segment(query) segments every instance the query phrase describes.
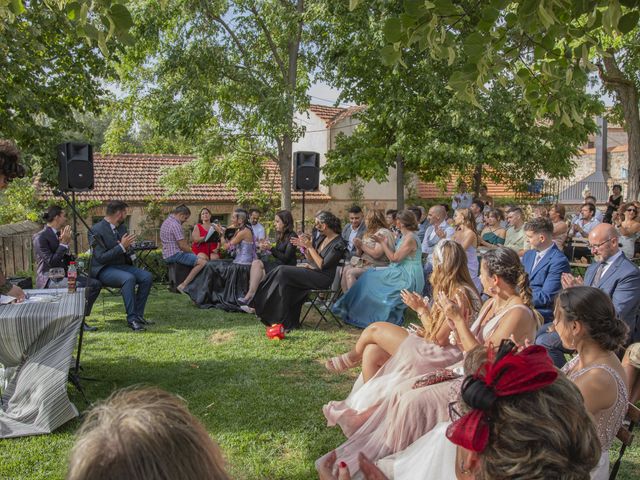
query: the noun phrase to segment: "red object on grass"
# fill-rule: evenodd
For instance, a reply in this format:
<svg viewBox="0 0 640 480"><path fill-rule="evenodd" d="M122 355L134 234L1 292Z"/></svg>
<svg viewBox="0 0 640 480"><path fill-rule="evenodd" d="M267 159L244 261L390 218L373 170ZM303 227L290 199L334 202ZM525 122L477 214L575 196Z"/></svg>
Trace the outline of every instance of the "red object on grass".
<svg viewBox="0 0 640 480"><path fill-rule="evenodd" d="M266 328L266 336L270 339L276 339L276 338L281 340L285 338L285 330L283 324L276 324Z"/></svg>

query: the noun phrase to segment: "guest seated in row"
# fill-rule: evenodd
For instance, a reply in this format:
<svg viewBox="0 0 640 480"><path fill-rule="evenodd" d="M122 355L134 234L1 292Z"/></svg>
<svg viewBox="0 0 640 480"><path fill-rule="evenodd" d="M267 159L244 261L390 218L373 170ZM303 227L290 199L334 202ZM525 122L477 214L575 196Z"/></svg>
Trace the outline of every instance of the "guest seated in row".
<svg viewBox="0 0 640 480"><path fill-rule="evenodd" d="M494 347L504 339L512 337L518 344L533 339L542 319L533 308L528 278L518 256L513 250L502 247L488 252L483 256L481 264L481 279L485 293L490 297L471 326L469 324L472 310L460 294L451 299L441 293L437 300L453 330L450 340L464 352L469 352L479 345ZM403 450L447 417L449 397L453 381L442 381L452 378L445 372L435 372L427 375L409 378L394 388L381 402L359 417L351 416L347 425L343 430L349 439L336 450L338 458L346 462L350 468L357 470L357 457L360 452L375 460ZM316 466L324 465L326 456L316 461ZM433 377L440 377L440 383L431 384ZM334 425L329 417L329 426Z"/></svg>
<svg viewBox="0 0 640 480"><path fill-rule="evenodd" d="M595 217L596 207L591 203L586 203L581 206L580 213L572 222L569 232L570 239L588 239L590 232L600 223ZM565 248L565 255L571 260L586 258L590 261L592 257L591 253L588 247L569 244Z"/></svg>
<svg viewBox="0 0 640 480"><path fill-rule="evenodd" d="M485 206L481 199L475 198L471 204L470 209L472 215L474 219L476 225L475 232L481 232L484 228L484 210Z"/></svg>
<svg viewBox="0 0 640 480"><path fill-rule="evenodd" d="M415 232L418 228L415 215L410 210L403 210L396 215L402 236L397 242L395 251L388 245L385 237L376 235L371 237L381 245L384 253L391 262L388 268L380 270L369 270L365 272L351 289L334 304L333 312L341 317L347 323L362 328L374 322L381 321L389 322L399 325L403 323L403 314L406 307L402 301L401 292L405 290L421 292L424 286L424 280L420 246Z"/></svg>
<svg viewBox="0 0 640 480"><path fill-rule="evenodd" d="M513 249L521 258L524 253L526 237L524 230L524 214L521 208L517 207L512 207L507 214L507 219L509 226L506 231L504 246Z"/></svg>
<svg viewBox="0 0 640 480"><path fill-rule="evenodd" d="M629 402L635 404L640 400L640 342L638 342L630 345L627 349L624 357L622 363L626 376L630 395Z"/></svg>
<svg viewBox="0 0 640 480"><path fill-rule="evenodd" d="M455 232L454 228L447 223L447 216L446 209L440 205L435 205L430 208L427 215L427 218L430 225L426 228L424 239L421 246L423 257L427 256L423 268L425 282L425 286L423 290L423 294L430 297L432 294L432 287L430 283L430 277L433 271L433 252L438 243L445 239L451 239Z"/></svg>
<svg viewBox="0 0 640 480"><path fill-rule="evenodd" d="M257 257L253 234L248 219L248 215L246 210L239 208L232 213L230 226L224 228L218 224L212 224L219 234L223 245L234 257L232 262L224 260L215 260L207 262L201 274L183 290L201 308L217 308L222 310L239 312L244 310L238 300L244 297L249 287L251 264Z"/></svg>
<svg viewBox="0 0 640 480"><path fill-rule="evenodd" d="M208 259L204 258L193 253L185 237L182 225L188 220L191 215L191 210L183 204L176 207L162 224L160 230L160 238L162 245L162 254L164 262L168 265L175 264L180 264L191 268L190 272L180 285L176 287L181 293L187 287L206 265Z"/></svg>
<svg viewBox="0 0 640 480"><path fill-rule="evenodd" d="M621 250L622 250L627 258L632 259L635 257L636 243L640 237L640 218L638 215L638 209L635 205L630 203L625 206L624 207L623 215L617 214L614 224L619 233L619 241Z"/></svg>
<svg viewBox="0 0 640 480"><path fill-rule="evenodd" d="M211 230L214 228L211 219L212 218L211 211L207 208L202 208L199 214L198 221L194 227L191 235L192 239L192 252L199 257L207 261L212 260L216 260L220 258L218 249L220 245L220 237L218 233ZM207 238L210 232L212 233L207 241Z"/></svg>
<svg viewBox="0 0 640 480"><path fill-rule="evenodd" d="M602 223L604 219L604 214L601 210L597 208L597 200L595 196L588 194L590 195L588 195L584 197L584 203L588 203L593 205L595 209L594 214L594 218L600 223Z"/></svg>
<svg viewBox="0 0 640 480"><path fill-rule="evenodd" d="M569 228L565 219L566 211L565 207L560 204L554 204L549 211L549 217L553 225L553 234L552 238L558 249L563 251L564 249L568 234Z"/></svg>
<svg viewBox="0 0 640 480"><path fill-rule="evenodd" d="M394 246L395 240L393 234L386 226L384 211L373 209L368 211L364 222L366 229L362 239L355 237L354 244L356 249L355 255L351 257L350 262L345 266L341 276L341 285L343 292L347 292L355 283L366 270L376 267L385 267L389 265L389 260L384 253L382 245L373 239L374 234L385 238L389 247Z"/></svg>
<svg viewBox="0 0 640 480"><path fill-rule="evenodd" d="M348 214L349 222L343 229L341 234L344 241L347 246L347 259L356 254L356 247L354 241L357 238L362 238L365 232L366 228L363 220L364 216L362 209L359 206L355 205L349 209Z"/></svg>
<svg viewBox="0 0 640 480"><path fill-rule="evenodd" d="M66 212L59 206L51 206L43 213L42 218L46 223L44 228L33 236L33 244L36 261L36 288L42 289L50 287L50 281L48 274L51 268L63 268L66 274L70 262L74 260L69 248L72 237L71 227L67 223ZM93 306L100 293L102 284L97 280L80 273L77 278L77 286L87 288L84 315L89 317ZM85 321L82 328L86 331L96 331L97 327L89 326ZM66 287L67 282L61 282L60 286Z"/></svg>
<svg viewBox="0 0 640 480"><path fill-rule="evenodd" d="M458 209L454 215L454 224L456 229L452 238L462 246L465 251L467 258L468 269L474 284L478 292L482 293L482 286L478 276L479 272L479 264L477 252L478 236L475 227L476 223L469 209Z"/></svg>
<svg viewBox="0 0 640 480"><path fill-rule="evenodd" d="M528 275L533 295L533 305L542 316L544 320L543 328L547 330L553 320L553 310L555 298L562 287L561 280L563 273L570 273L571 269L567 258L557 247L552 239L553 227L551 220L544 218L534 218L524 225L525 234L531 247L523 256L522 262Z"/></svg>
<svg viewBox="0 0 640 480"><path fill-rule="evenodd" d="M105 401L95 406L86 414L70 456L66 480L105 480L116 479L139 480L227 480L231 478L225 471L226 466L219 447L211 438L205 428L188 410L183 400L158 388L143 388L135 390L122 390L113 394Z"/></svg>
<svg viewBox="0 0 640 480"><path fill-rule="evenodd" d="M617 233L614 227L608 224L599 224L589 234L590 249L599 261L587 267L584 280L567 273L562 275L562 284L564 289L584 285L598 288L605 292L612 301L618 316L629 328L629 336L627 343L640 341L640 270L624 256L618 245ZM540 330L535 343L546 347L555 364L560 368L565 364L565 353L572 352L563 347L557 332Z"/></svg>
<svg viewBox="0 0 640 480"><path fill-rule="evenodd" d="M485 225L479 240L479 244L483 247L492 249L504 244L506 233L505 229L501 227L500 222L501 216L498 210L494 209L491 209L486 212L484 217Z"/></svg>
<svg viewBox="0 0 640 480"><path fill-rule="evenodd" d="M415 216L418 227L418 230L416 231L416 235L420 244L422 244L427 227L426 223L422 222L423 218L422 209L418 206L412 206L408 208Z"/></svg>
<svg viewBox="0 0 640 480"><path fill-rule="evenodd" d="M542 348L531 346L519 351L514 343L507 340L502 343L494 360L488 360L484 349L478 348L469 354L465 367L466 377L458 390L460 395L449 404L448 421L442 422L404 451L377 461L378 468L395 480L432 479L445 480L468 479L521 479L534 480L561 479L588 480L602 453L596 429L575 385L555 369Z"/></svg>
<svg viewBox="0 0 640 480"><path fill-rule="evenodd" d="M294 238L298 238L294 228L294 221L291 212L287 210L282 210L275 213L274 224L276 235L276 244L272 245L268 240L263 239L258 242L258 246L261 258L254 260L251 265L249 288L245 296L239 299L239 303L246 305L251 302L260 284L264 279L267 274L280 265L286 265L295 266L297 261L296 254L296 246L290 241Z"/></svg>
<svg viewBox="0 0 640 480"><path fill-rule="evenodd" d="M402 295L403 301L418 314L421 325L410 332L405 328L386 322L374 322L365 329L352 349L343 355L329 359L325 365L328 370L337 373L361 364L362 371L345 401L333 401L323 407L323 412L330 425L339 425L348 435L362 425L363 421L389 394L394 388L408 379L417 377L454 364L462 359L462 351L456 346L449 343L451 328L438 301L426 302L419 293L404 291ZM445 239L436 245L433 254L433 272L431 276L434 298L438 298L442 292L449 298L462 297L470 307L470 321L474 320L481 306L481 301L468 271L466 254L457 242Z"/></svg>
<svg viewBox="0 0 640 480"><path fill-rule="evenodd" d="M315 227L320 234L316 242L312 242L311 236L306 234L290 239L294 246L303 249L307 262L297 266L283 265L277 267L267 274L264 280L259 286L251 305L262 323L268 326L282 324L286 330L298 328L302 306L308 296L310 290L319 289L328 289L333 283L339 263L345 256L346 244L341 235L341 221L330 212L320 211L315 218Z"/></svg>
<svg viewBox="0 0 640 480"><path fill-rule="evenodd" d="M110 201L106 207L106 216L92 227L95 240L90 276L97 279L105 286L119 288L124 301L128 326L135 332L144 331L152 322L144 318L144 312L153 281L153 275L145 270L133 266L132 253L131 248L136 238L135 234L128 234L125 222L128 206L124 201ZM94 239L89 232L89 242L94 244Z"/></svg>

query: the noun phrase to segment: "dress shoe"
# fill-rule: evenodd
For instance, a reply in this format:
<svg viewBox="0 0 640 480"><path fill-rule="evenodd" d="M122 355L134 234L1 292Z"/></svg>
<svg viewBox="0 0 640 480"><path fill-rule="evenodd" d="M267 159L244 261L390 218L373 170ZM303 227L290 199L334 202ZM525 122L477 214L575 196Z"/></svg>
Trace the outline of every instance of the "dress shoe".
<svg viewBox="0 0 640 480"><path fill-rule="evenodd" d="M128 326L135 332L141 332L146 330L146 329L143 324L136 320L132 320L134 321L128 322Z"/></svg>
<svg viewBox="0 0 640 480"><path fill-rule="evenodd" d="M152 320L146 319L144 317L140 317L138 320L139 323L143 325L154 325L156 322Z"/></svg>
<svg viewBox="0 0 640 480"><path fill-rule="evenodd" d="M88 332L97 331L98 329L98 327L93 326L89 325L85 322L84 321L82 325L83 331Z"/></svg>

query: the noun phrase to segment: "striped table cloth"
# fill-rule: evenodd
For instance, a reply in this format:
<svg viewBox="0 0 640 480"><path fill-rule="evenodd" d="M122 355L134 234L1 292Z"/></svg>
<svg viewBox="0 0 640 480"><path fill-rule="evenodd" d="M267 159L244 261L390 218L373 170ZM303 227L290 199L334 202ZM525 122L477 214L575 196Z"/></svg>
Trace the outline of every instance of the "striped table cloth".
<svg viewBox="0 0 640 480"><path fill-rule="evenodd" d="M0 362L4 367L4 379L0 378L4 387L0 409L0 438L5 438L49 433L78 415L77 409L70 401L67 394L67 379L78 332L83 319L84 301L84 288L73 294L64 293L59 301L48 303L26 303L0 306ZM53 290L33 290L26 292L30 295L41 293L51 294Z"/></svg>

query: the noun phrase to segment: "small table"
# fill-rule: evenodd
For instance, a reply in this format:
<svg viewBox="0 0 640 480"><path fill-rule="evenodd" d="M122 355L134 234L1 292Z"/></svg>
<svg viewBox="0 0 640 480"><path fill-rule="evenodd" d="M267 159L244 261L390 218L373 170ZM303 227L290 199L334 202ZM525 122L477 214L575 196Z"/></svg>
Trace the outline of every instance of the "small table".
<svg viewBox="0 0 640 480"><path fill-rule="evenodd" d="M29 297L60 294L60 298L53 302L12 304L0 306L0 362L4 367L4 378L0 378L6 386L3 392L0 408L0 438L6 438L49 433L78 415L77 409L70 401L67 394L67 379L76 339L84 317L84 289L79 289L75 294L69 294L63 289L27 290Z"/></svg>

